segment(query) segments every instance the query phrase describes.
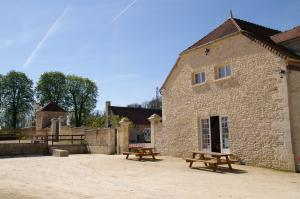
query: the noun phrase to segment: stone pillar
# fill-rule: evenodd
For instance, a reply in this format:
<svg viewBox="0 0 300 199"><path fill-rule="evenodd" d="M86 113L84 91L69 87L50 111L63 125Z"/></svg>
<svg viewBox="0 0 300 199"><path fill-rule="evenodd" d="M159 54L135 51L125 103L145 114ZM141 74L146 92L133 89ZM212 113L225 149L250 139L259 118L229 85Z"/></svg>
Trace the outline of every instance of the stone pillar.
<svg viewBox="0 0 300 199"><path fill-rule="evenodd" d="M56 118L52 118L51 121L51 133L52 135L56 135L57 129L57 119Z"/></svg>
<svg viewBox="0 0 300 199"><path fill-rule="evenodd" d="M58 119L58 126L59 124L58 129L58 134L60 134L62 126L64 125L64 117L63 116L59 116Z"/></svg>
<svg viewBox="0 0 300 199"><path fill-rule="evenodd" d="M117 140L117 152L118 154L122 154L124 151L128 151L129 139L129 127L131 123L128 118L122 118L120 122L120 128L118 129Z"/></svg>
<svg viewBox="0 0 300 199"><path fill-rule="evenodd" d="M105 104L105 117L106 115L105 120L105 126L106 128L110 127L111 124L109 123L111 122L110 119L111 113L110 109L111 103L110 101L106 101Z"/></svg>
<svg viewBox="0 0 300 199"><path fill-rule="evenodd" d="M161 122L161 117L159 115L155 114L154 114L147 119L150 121L151 125L151 145L154 149L155 147L155 142L156 134L160 128L161 123L160 120Z"/></svg>

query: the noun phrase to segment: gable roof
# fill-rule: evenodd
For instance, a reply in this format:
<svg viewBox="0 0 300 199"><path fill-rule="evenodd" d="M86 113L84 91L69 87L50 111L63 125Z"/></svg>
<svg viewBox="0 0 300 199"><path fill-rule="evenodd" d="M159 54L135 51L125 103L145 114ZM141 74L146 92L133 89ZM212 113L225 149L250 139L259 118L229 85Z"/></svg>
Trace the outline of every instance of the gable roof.
<svg viewBox="0 0 300 199"><path fill-rule="evenodd" d="M284 42L295 39L296 38L300 37L300 26L296 26L298 27L295 27L289 30L283 32L277 33L279 34L274 35L271 37L274 42L279 43Z"/></svg>
<svg viewBox="0 0 300 199"><path fill-rule="evenodd" d="M126 117L135 124L141 124L146 125L150 124L149 120L148 119L151 115L156 114L160 116L161 118L162 114L162 110L158 109L152 109L140 108L126 107L110 106L110 110L112 111L113 115L118 115L122 117Z"/></svg>
<svg viewBox="0 0 300 199"><path fill-rule="evenodd" d="M47 104L38 111L40 111L59 112L66 112L66 111L55 103L54 102L50 102Z"/></svg>
<svg viewBox="0 0 300 199"><path fill-rule="evenodd" d="M234 34L240 33L247 37L256 42L260 45L271 51L279 56L286 58L288 57L300 60L300 56L281 45L272 40L272 36L281 33L281 31L269 28L253 23L239 19L235 18L230 18L226 20L226 21L211 32L183 51L180 55L187 53L190 51L221 39ZM177 64L178 64L178 60L173 67L171 71L164 82L161 88L163 88Z"/></svg>

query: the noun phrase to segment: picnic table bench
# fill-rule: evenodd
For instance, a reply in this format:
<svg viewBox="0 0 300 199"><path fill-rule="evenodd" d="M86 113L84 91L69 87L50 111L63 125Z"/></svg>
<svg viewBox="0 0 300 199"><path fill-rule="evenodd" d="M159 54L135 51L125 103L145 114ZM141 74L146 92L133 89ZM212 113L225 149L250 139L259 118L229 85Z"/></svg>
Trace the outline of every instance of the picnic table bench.
<svg viewBox="0 0 300 199"><path fill-rule="evenodd" d="M127 152L123 152L123 155L126 155L126 159L130 158L129 157L129 155L134 155L138 157L139 157L139 161L141 161L144 155L145 156L151 156L153 160L155 160L155 156L159 154L158 152L153 152L154 148L148 147L128 147L129 151Z"/></svg>
<svg viewBox="0 0 300 199"><path fill-rule="evenodd" d="M226 153L224 153L208 152L202 151L193 151L192 154L192 158L189 158L185 159L187 163L188 161L189 163L189 167L192 168L193 163L196 162L203 162L205 166L208 166L212 168L214 172L215 171L216 171L218 165L224 165L224 164L228 165L229 169L232 170L232 168L231 164L238 161L229 160L229 156L233 155L232 154ZM223 158L221 157L225 157L225 159Z"/></svg>

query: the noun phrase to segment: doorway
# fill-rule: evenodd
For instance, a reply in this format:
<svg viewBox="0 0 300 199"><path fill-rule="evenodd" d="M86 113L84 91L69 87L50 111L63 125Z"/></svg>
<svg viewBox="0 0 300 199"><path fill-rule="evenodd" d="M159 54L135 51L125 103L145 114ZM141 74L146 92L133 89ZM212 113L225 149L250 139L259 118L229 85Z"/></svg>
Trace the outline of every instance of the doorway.
<svg viewBox="0 0 300 199"><path fill-rule="evenodd" d="M220 131L220 123L219 116L214 116L210 117L211 136L211 150L212 152L216 152L220 153L221 152L221 148Z"/></svg>

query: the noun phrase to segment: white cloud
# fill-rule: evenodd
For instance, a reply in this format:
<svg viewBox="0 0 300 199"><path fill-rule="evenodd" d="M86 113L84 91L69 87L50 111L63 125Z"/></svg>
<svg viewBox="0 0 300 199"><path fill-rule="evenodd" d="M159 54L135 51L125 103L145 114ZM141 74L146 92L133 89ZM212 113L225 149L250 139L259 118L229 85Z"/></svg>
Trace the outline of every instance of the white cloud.
<svg viewBox="0 0 300 199"><path fill-rule="evenodd" d="M49 37L57 32L61 26L63 20L69 10L69 7L66 7L62 13L50 27L46 33L35 48L34 49L23 65L23 67L24 69L28 67L30 63L34 60L41 48L42 48Z"/></svg>
<svg viewBox="0 0 300 199"><path fill-rule="evenodd" d="M111 23L113 23L120 17L128 11L137 1L138 0L134 0L127 6L119 13L112 19Z"/></svg>

